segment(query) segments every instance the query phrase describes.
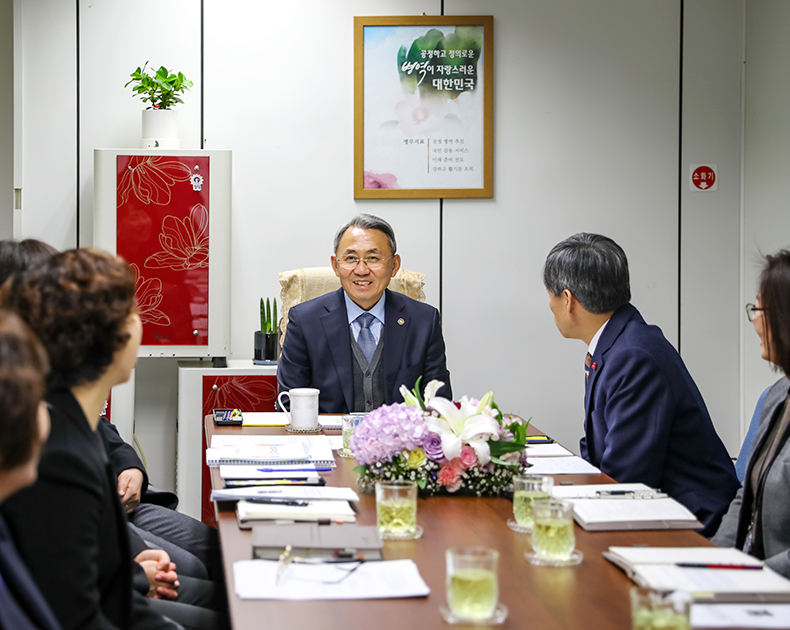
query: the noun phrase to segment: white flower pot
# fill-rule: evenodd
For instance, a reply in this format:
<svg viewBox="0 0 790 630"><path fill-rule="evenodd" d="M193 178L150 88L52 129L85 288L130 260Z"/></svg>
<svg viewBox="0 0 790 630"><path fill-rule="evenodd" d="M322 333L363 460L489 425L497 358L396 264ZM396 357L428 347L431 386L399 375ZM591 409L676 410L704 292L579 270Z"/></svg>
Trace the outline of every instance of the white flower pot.
<svg viewBox="0 0 790 630"><path fill-rule="evenodd" d="M175 149L180 148L180 142L178 136L178 123L177 112L174 110L147 109L142 111L142 135L141 148L150 148Z"/></svg>

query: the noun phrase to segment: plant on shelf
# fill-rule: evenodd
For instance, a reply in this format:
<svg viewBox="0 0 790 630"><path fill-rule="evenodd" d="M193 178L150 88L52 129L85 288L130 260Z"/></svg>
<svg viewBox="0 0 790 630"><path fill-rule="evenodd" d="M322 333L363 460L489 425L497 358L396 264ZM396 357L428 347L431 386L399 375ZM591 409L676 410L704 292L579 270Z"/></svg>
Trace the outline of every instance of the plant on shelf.
<svg viewBox="0 0 790 630"><path fill-rule="evenodd" d="M276 298L273 299L271 305L268 297L265 303L262 297L260 300L260 310L261 326L260 331L263 333L275 333L277 329L277 307Z"/></svg>
<svg viewBox="0 0 790 630"><path fill-rule="evenodd" d="M278 331L277 320L278 318L276 297L271 300L260 298L260 330L255 333L254 360L264 362L271 362L277 360L277 353Z"/></svg>
<svg viewBox="0 0 790 630"><path fill-rule="evenodd" d="M154 69L147 70L148 60L143 67L138 67L131 75L131 80L125 84L124 88L134 84L132 88L133 96L139 96L144 103L150 103L148 109L169 110L176 104L184 102L179 96L193 86L193 82L186 78L182 72L171 72L162 65L153 75L149 73Z"/></svg>

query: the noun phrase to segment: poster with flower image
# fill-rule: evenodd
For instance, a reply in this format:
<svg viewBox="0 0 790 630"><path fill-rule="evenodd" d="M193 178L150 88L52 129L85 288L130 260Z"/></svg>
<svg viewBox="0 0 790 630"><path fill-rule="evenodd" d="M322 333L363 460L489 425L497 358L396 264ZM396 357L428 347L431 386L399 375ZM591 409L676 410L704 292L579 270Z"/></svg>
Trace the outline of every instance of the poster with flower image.
<svg viewBox="0 0 790 630"><path fill-rule="evenodd" d="M118 155L117 160L117 253L130 264L135 274L137 307L144 325L142 344L153 346L204 346L208 344L209 234L209 156L185 157L141 155Z"/></svg>
<svg viewBox="0 0 790 630"><path fill-rule="evenodd" d="M493 170L492 121L493 16L424 16L420 17L355 17L355 150L354 183L355 198L493 197Z"/></svg>

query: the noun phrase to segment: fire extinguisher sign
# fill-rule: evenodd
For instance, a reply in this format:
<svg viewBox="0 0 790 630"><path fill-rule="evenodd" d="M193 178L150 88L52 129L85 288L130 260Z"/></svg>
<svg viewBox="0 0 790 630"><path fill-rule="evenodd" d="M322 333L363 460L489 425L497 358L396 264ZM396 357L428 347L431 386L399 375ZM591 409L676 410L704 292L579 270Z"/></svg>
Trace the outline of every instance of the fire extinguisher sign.
<svg viewBox="0 0 790 630"><path fill-rule="evenodd" d="M712 192L717 190L718 184L717 164L692 164L690 167L690 174L689 187L691 191L698 192Z"/></svg>

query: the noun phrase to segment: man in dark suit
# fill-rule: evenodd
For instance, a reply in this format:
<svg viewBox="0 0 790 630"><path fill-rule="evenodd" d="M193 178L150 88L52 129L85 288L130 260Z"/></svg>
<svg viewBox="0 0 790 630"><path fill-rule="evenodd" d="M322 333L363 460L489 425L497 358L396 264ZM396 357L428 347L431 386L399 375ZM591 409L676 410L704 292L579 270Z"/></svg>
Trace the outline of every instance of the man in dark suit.
<svg viewBox="0 0 790 630"><path fill-rule="evenodd" d="M622 249L613 240L600 235L579 233L556 245L548 255L544 268L544 284L549 294L549 302L557 327L564 337L582 340L589 346L585 364L585 434L580 443L581 454L588 461L619 482L639 482L664 491L690 509L705 526L703 534L712 535L739 486L731 459L716 433L701 395L680 357L658 327L646 324L635 307L630 304L630 284L627 259Z"/></svg>
<svg viewBox="0 0 790 630"><path fill-rule="evenodd" d="M319 408L320 413L367 412L383 404L403 402L399 390L403 384L410 390L421 375L423 386L433 379L446 383L438 394L448 398L452 395L439 314L433 307L386 289L391 279L399 271L400 263L393 230L385 220L366 214L359 214L339 230L335 238L332 266L341 283L341 289L293 307L289 312L289 322L278 367L278 379L280 391L301 387L312 387L320 389Z"/></svg>

